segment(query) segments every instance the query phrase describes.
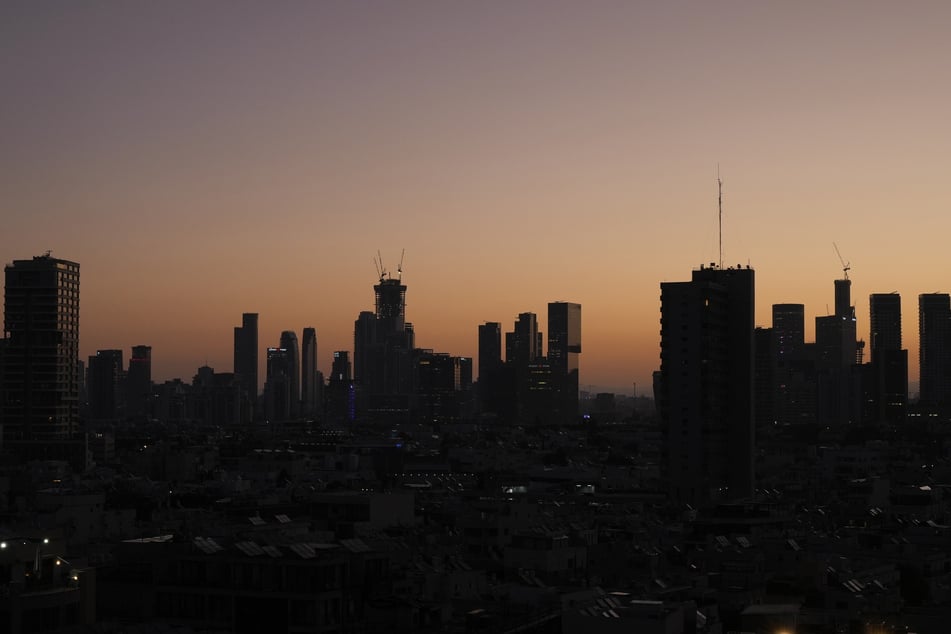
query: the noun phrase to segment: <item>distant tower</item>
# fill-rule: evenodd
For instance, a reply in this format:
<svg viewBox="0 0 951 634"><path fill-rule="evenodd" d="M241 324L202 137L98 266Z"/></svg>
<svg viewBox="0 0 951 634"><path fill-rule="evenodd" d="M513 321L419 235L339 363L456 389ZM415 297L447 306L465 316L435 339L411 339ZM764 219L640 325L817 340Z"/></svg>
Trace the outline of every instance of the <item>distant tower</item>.
<svg viewBox="0 0 951 634"><path fill-rule="evenodd" d="M317 381L317 339L315 327L304 328L302 335L301 358L302 362L301 373L302 397L302 413L306 416L314 416L317 412L317 403L319 392Z"/></svg>
<svg viewBox="0 0 951 634"><path fill-rule="evenodd" d="M694 271L690 282L661 283L661 369L655 377L655 395L665 434L664 467L673 499L694 505L711 503L721 498L735 499L747 497L753 494L754 420L753 410L754 322L754 272L751 268L722 269L714 267Z"/></svg>
<svg viewBox="0 0 951 634"><path fill-rule="evenodd" d="M555 391L556 416L563 422L570 422L578 416L579 368L579 359L581 351L581 305L577 303L553 302L548 304L548 355Z"/></svg>
<svg viewBox="0 0 951 634"><path fill-rule="evenodd" d="M152 391L151 368L151 346L140 345L133 347L126 379L126 390L127 414L134 417L151 416L151 410L150 406Z"/></svg>
<svg viewBox="0 0 951 634"><path fill-rule="evenodd" d="M327 388L328 406L328 416L338 421L353 422L355 418L355 391L350 360L348 351L334 351L331 373Z"/></svg>
<svg viewBox="0 0 951 634"><path fill-rule="evenodd" d="M902 348L901 322L901 299L899 293L870 294L871 384L866 390L870 396L866 401L870 401L874 408L868 416L877 422L899 423L904 419L908 393L908 361L907 350Z"/></svg>
<svg viewBox="0 0 951 634"><path fill-rule="evenodd" d="M772 309L772 326L777 355L781 360L796 355L802 350L805 341L804 304L773 304Z"/></svg>
<svg viewBox="0 0 951 634"><path fill-rule="evenodd" d="M119 418L122 408L123 354L122 350L100 350L94 355L88 358L88 418L92 420L106 420Z"/></svg>
<svg viewBox="0 0 951 634"><path fill-rule="evenodd" d="M272 348L268 347L266 353L265 412L267 419L273 422L288 420L292 415L291 367L290 356L286 348Z"/></svg>
<svg viewBox="0 0 951 634"><path fill-rule="evenodd" d="M280 347L287 351L287 371L289 380L290 396L290 407L289 414L291 418L295 418L299 416L300 412L300 402L301 392L300 388L301 376L300 352L296 333L292 331L282 331L280 339Z"/></svg>
<svg viewBox="0 0 951 634"><path fill-rule="evenodd" d="M79 437L79 375L78 371L79 317L79 263L53 258L48 254L28 260L17 260L5 267L5 285L4 322L7 342L4 354L3 402L4 440L44 441L67 440Z"/></svg>
<svg viewBox="0 0 951 634"><path fill-rule="evenodd" d="M242 326L234 328L234 364L233 369L252 404L256 403L259 389L258 378L258 313L244 313L242 317Z"/></svg>
<svg viewBox="0 0 951 634"><path fill-rule="evenodd" d="M944 413L951 404L951 296L945 293L919 294L920 385L920 402L923 408L932 413Z"/></svg>
<svg viewBox="0 0 951 634"><path fill-rule="evenodd" d="M501 324L497 322L488 322L478 326L478 388L479 404L482 411L498 413L502 375Z"/></svg>

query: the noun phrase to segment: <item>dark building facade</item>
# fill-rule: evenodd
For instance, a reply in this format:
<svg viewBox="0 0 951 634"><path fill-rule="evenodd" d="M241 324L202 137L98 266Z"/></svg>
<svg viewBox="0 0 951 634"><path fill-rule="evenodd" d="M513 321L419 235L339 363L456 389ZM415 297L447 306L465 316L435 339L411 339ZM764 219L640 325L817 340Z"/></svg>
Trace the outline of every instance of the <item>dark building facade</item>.
<svg viewBox="0 0 951 634"><path fill-rule="evenodd" d="M265 408L265 415L269 421L284 421L290 419L292 415L292 405L291 356L286 348L268 348L266 352L266 378L264 394Z"/></svg>
<svg viewBox="0 0 951 634"><path fill-rule="evenodd" d="M258 313L243 313L242 318L242 326L234 328L234 373L238 378L252 404L257 403L258 390Z"/></svg>
<svg viewBox="0 0 951 634"><path fill-rule="evenodd" d="M951 401L951 296L946 293L919 294L920 396L919 402L922 408L929 413L946 415Z"/></svg>
<svg viewBox="0 0 951 634"><path fill-rule="evenodd" d="M287 371L289 383L289 418L297 418L300 414L300 402L301 392L300 388L301 378L301 368L299 343L295 332L291 331L282 331L280 339L280 348L286 350L287 358Z"/></svg>
<svg viewBox="0 0 951 634"><path fill-rule="evenodd" d="M151 417L152 384L151 373L151 347L143 345L133 346L126 378L126 389L127 415L135 417Z"/></svg>
<svg viewBox="0 0 951 634"><path fill-rule="evenodd" d="M904 420L908 397L908 352L902 346L901 296L897 293L870 294L870 326L871 352L869 379L870 384L867 388L869 408L869 417L872 421L896 423Z"/></svg>
<svg viewBox="0 0 951 634"><path fill-rule="evenodd" d="M123 386L124 382L123 361L123 354L121 350L100 350L94 355L89 357L88 362L87 396L88 400L87 417L92 420L111 420L119 418L122 414L123 408Z"/></svg>
<svg viewBox="0 0 951 634"><path fill-rule="evenodd" d="M547 356L551 370L554 393L555 418L563 422L570 422L578 417L579 376L580 369L579 362L582 349L581 340L581 305L577 303L559 302L548 303L548 351Z"/></svg>
<svg viewBox="0 0 951 634"><path fill-rule="evenodd" d="M749 268L712 268L695 269L690 282L661 283L661 367L655 378L655 396L664 432L664 470L674 500L701 506L722 499L737 499L749 496L753 493L754 423L754 271Z"/></svg>
<svg viewBox="0 0 951 634"><path fill-rule="evenodd" d="M482 412L498 414L500 406L500 393L503 378L502 373L503 364L502 360L501 327L500 322L487 322L478 326L478 387L479 407Z"/></svg>
<svg viewBox="0 0 951 634"><path fill-rule="evenodd" d="M321 388L318 384L317 359L317 337L315 328L309 327L303 329L301 345L301 413L306 416L316 416L319 410L318 403Z"/></svg>
<svg viewBox="0 0 951 634"><path fill-rule="evenodd" d="M18 260L5 267L5 291L4 316L6 347L4 355L3 402L4 440L40 441L73 439L79 437L79 373L78 369L80 268L78 263L54 258L48 254L27 260Z"/></svg>

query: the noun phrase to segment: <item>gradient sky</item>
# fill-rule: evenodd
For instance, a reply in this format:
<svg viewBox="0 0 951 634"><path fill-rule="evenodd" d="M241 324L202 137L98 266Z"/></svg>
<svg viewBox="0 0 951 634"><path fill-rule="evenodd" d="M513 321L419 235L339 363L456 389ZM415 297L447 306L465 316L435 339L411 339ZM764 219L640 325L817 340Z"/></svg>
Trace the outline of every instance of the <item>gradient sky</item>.
<svg viewBox="0 0 951 634"><path fill-rule="evenodd" d="M352 349L353 322L360 310L372 309L377 248L391 270L406 249L407 319L415 324L418 346L474 356L479 322L499 321L509 330L518 312L535 311L544 329L548 301L575 301L583 304L582 388L648 391L659 354L659 282L689 279L693 267L717 260L717 164L724 182L723 259L756 268L757 324L769 327L771 303L806 303L807 340L813 340L813 318L833 304L833 279L842 274L833 241L850 263L860 336L868 338L868 293L898 291L903 299L904 341L917 377L917 294L951 290L946 244L951 233L951 81L951 5L945 2L545 2L5 2L0 5L0 255L6 263L45 252L81 263L81 356L99 349L153 345L153 378L190 377L201 364L232 371L232 330L244 312L260 312L260 346L276 345L281 330L317 327L319 366L327 373L333 349Z"/></svg>

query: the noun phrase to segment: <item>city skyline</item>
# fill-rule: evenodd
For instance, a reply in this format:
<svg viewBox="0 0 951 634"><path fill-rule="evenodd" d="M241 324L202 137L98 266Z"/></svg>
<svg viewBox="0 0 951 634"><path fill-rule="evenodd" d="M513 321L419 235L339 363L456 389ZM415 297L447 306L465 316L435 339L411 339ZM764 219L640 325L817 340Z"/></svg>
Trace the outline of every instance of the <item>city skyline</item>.
<svg viewBox="0 0 951 634"><path fill-rule="evenodd" d="M353 319L371 303L376 249L392 271L406 248L407 313L424 347L477 357L477 326L568 299L586 307L581 386L650 394L650 374L659 366L659 285L717 258L716 165L724 180L724 265L751 264L757 271L756 325L769 326L772 303L805 303L805 340L815 341L814 316L830 314L830 281L842 276L833 241L849 264L859 337L869 342L869 294L899 291L904 301L903 334L912 384L918 375L917 295L951 290L951 279L938 259L949 231L945 114L951 95L941 78L949 46L942 31L951 8L921 5L918 12L884 4L806 4L793 7L601 5L599 10L556 3L449 7L431 3L357 6L341 3L279 9L210 3L137 7L4 5L0 10L0 33L7 52L0 65L10 82L0 114L7 150L0 159L4 226L0 241L4 264L45 252L83 264L80 359L104 350L151 345L154 380L190 376L205 363L223 372L232 368L232 330L244 312L260 313L259 350L278 344L281 331L317 328L319 369L328 376L333 350L352 350Z"/></svg>

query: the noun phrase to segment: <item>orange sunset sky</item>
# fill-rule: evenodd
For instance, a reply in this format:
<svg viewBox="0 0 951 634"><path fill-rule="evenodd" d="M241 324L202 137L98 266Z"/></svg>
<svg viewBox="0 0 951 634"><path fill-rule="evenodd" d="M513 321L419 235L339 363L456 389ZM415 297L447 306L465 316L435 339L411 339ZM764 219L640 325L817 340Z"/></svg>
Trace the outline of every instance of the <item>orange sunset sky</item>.
<svg viewBox="0 0 951 634"><path fill-rule="evenodd" d="M724 182L724 262L756 268L757 324L769 327L771 303L805 303L808 341L813 340L813 319L833 304L833 279L843 274L832 242L850 263L860 336L868 339L868 294L900 291L912 381L918 374L917 295L950 290L951 190L951 4L944 2L266 2L9 2L0 4L0 254L6 263L46 252L81 263L81 355L139 344L153 345L153 379L191 378L200 364L231 372L233 331L244 311L260 313L260 346L276 345L281 330L317 327L320 368L327 373L333 350L352 349L354 318L372 307L376 250L391 270L406 249L407 319L415 324L418 346L461 355L476 355L478 323L499 320L509 330L517 312L536 311L545 332L548 301L574 301L583 304L582 388L650 392L650 374L659 364L659 282L689 279L692 268L717 259L717 164Z"/></svg>

